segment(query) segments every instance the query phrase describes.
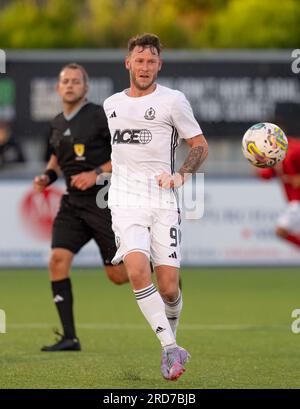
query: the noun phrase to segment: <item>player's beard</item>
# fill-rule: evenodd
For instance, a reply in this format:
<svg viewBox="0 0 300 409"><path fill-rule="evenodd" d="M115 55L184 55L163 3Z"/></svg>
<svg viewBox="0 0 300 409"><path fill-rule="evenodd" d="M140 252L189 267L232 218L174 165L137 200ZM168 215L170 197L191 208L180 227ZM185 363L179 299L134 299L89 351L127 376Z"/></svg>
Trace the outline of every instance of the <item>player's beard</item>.
<svg viewBox="0 0 300 409"><path fill-rule="evenodd" d="M154 75L150 82L149 82L142 84L138 81L137 77L132 72L131 75L131 80L136 88L141 91L142 91L146 90L152 86L155 81L157 77L157 75Z"/></svg>

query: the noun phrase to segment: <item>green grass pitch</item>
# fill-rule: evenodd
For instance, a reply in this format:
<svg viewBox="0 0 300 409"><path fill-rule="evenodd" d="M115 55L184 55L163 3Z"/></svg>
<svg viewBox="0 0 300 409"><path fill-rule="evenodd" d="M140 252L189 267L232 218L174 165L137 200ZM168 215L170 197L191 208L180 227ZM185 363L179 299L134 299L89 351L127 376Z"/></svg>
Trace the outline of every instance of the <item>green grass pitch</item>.
<svg viewBox="0 0 300 409"><path fill-rule="evenodd" d="M78 269L71 272L75 302L75 312L78 334L83 348L82 352L41 353L40 346L54 342L52 328L59 324L51 297L47 271L43 270L0 270L0 308L6 311L7 333L0 333L0 388L96 388L100 389L119 388L187 389L192 388L300 388L300 336L291 332L292 311L300 306L300 272L299 268L255 269L248 268L204 269L182 269L184 308L178 333L178 343L188 349L192 356L185 374L176 382L164 381L160 373L160 345L138 308L129 285L115 286L108 280L102 271Z"/></svg>

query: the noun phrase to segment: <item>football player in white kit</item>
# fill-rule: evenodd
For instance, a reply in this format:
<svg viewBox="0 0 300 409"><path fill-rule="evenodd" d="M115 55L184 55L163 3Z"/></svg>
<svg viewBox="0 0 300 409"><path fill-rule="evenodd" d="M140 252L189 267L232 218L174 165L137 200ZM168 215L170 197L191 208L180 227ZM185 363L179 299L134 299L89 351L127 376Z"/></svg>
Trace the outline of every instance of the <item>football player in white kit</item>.
<svg viewBox="0 0 300 409"><path fill-rule="evenodd" d="M146 34L130 39L128 45L129 52L124 63L130 75L130 88L115 94L105 100L104 105L112 140L112 175L108 203L112 213L112 221L118 249L112 263L124 261L137 302L142 312L156 334L162 346L161 370L164 378L170 380L177 380L185 370L184 366L189 356L188 352L176 344L176 331L182 306L182 296L179 287L180 249L180 216L176 199L176 189L182 185L190 173L195 173L207 156L208 147L199 125L195 119L190 105L182 92L159 85L155 81L162 64L160 53L161 48L159 38L152 34ZM175 173L175 150L179 138L184 138L190 147L189 153L182 167ZM158 291L152 282L150 264L150 258L153 263L157 279Z"/></svg>

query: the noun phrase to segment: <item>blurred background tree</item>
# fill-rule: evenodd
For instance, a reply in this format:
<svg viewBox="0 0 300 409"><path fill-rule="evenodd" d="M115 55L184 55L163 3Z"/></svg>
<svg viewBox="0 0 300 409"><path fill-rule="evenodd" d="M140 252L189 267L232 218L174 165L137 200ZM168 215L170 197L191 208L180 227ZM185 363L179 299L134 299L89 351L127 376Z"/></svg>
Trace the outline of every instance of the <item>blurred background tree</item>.
<svg viewBox="0 0 300 409"><path fill-rule="evenodd" d="M88 44L88 38L85 31L81 30L80 22L81 12L84 5L84 1L78 0L56 0L52 1L24 0L13 1L5 2L0 13L0 39L1 48L57 48L80 47Z"/></svg>
<svg viewBox="0 0 300 409"><path fill-rule="evenodd" d="M0 48L80 48L84 47L95 48L125 48L129 37L141 32L153 32L159 35L166 48L294 48L299 45L300 35L300 2L296 0L222 0L66 0L0 0Z"/></svg>
<svg viewBox="0 0 300 409"><path fill-rule="evenodd" d="M226 6L219 10L209 19L205 23L203 30L199 30L194 39L194 46L217 48L298 48L300 37L300 2L297 0L274 0L270 1L252 0L231 0Z"/></svg>

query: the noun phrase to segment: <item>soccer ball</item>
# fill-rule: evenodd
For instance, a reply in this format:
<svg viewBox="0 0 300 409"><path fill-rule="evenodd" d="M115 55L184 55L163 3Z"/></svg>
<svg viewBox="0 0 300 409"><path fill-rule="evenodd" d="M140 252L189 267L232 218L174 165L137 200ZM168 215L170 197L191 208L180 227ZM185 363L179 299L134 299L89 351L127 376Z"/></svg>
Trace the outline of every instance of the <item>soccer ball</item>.
<svg viewBox="0 0 300 409"><path fill-rule="evenodd" d="M282 162L286 155L288 147L288 141L284 133L277 125L270 123L259 123L250 127L243 136L242 145L242 152L246 159L253 165L260 168L272 167L281 162Z"/></svg>

